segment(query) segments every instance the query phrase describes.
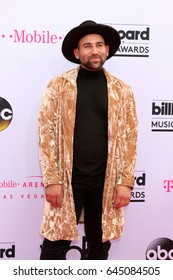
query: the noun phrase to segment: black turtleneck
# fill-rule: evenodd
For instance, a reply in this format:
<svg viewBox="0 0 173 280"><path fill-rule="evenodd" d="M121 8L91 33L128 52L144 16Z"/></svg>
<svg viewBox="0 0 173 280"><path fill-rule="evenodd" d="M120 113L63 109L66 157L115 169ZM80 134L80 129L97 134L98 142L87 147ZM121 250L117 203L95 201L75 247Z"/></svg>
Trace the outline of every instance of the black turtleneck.
<svg viewBox="0 0 173 280"><path fill-rule="evenodd" d="M77 94L76 113L76 117L74 135L73 167L73 174L90 177L97 176L104 176L106 166L107 156L107 144L108 138L107 134L108 120L108 106L107 87L107 83L106 78L104 74L103 69L96 71L89 71L81 68L79 71L77 81Z"/></svg>

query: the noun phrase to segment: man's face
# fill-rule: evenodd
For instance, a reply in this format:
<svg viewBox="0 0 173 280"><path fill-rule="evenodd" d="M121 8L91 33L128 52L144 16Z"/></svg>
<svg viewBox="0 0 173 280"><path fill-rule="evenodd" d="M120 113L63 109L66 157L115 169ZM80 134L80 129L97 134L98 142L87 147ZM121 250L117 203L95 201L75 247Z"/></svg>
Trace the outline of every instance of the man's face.
<svg viewBox="0 0 173 280"><path fill-rule="evenodd" d="M97 34L89 34L80 39L78 46L74 51L74 54L76 58L80 60L81 64L82 67L91 71L95 71L100 69L103 65L108 55L109 50L109 46L105 44L104 39L101 35Z"/></svg>

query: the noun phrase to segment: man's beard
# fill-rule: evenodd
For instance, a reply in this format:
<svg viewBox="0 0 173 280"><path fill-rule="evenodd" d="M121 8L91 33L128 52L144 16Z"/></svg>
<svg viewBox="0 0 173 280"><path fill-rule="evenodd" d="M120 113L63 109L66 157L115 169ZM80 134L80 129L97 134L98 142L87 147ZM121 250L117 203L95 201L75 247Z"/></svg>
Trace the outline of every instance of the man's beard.
<svg viewBox="0 0 173 280"><path fill-rule="evenodd" d="M100 57L100 62L95 63L89 60L96 57L90 57L86 63L82 63L82 64L84 67L85 68L93 71L100 70L98 69L102 68L103 65L105 61L104 62L100 56L99 59Z"/></svg>

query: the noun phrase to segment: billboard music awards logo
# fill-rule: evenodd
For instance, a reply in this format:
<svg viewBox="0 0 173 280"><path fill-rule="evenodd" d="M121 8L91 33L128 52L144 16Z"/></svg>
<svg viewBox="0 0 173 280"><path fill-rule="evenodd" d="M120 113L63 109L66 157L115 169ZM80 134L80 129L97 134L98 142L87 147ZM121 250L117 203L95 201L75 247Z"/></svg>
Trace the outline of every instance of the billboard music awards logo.
<svg viewBox="0 0 173 280"><path fill-rule="evenodd" d="M16 250L14 242L0 242L0 259L10 259L15 258L15 248Z"/></svg>
<svg viewBox="0 0 173 280"><path fill-rule="evenodd" d="M8 127L12 120L13 116L13 111L11 106L8 102L8 101L1 97L0 98L0 131L4 130Z"/></svg>
<svg viewBox="0 0 173 280"><path fill-rule="evenodd" d="M19 199L26 200L30 200L45 199L44 190L44 185L42 181L42 176L29 176L22 180L18 181L10 180L0 180L0 199L6 200Z"/></svg>
<svg viewBox="0 0 173 280"><path fill-rule="evenodd" d="M134 188L132 192L131 193L131 202L145 202L145 194L146 178L146 172L144 171L136 171L135 174L136 174L134 180Z"/></svg>
<svg viewBox="0 0 173 280"><path fill-rule="evenodd" d="M151 130L153 132L173 132L173 100L153 100L152 103L152 113Z"/></svg>
<svg viewBox="0 0 173 280"><path fill-rule="evenodd" d="M163 237L165 238L160 238L156 239L150 243L146 251L146 260L173 260L173 240Z"/></svg>
<svg viewBox="0 0 173 280"><path fill-rule="evenodd" d="M149 49L150 33L150 29L149 25L135 24L109 24L118 31L121 39L121 44L115 56L128 57L149 57Z"/></svg>

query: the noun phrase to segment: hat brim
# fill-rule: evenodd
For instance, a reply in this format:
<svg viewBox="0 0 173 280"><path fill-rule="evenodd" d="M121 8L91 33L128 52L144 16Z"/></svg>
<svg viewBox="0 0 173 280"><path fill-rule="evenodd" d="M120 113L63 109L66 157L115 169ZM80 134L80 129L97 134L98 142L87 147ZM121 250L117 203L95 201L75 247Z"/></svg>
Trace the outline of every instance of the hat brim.
<svg viewBox="0 0 173 280"><path fill-rule="evenodd" d="M76 59L74 55L74 49L77 48L78 43L81 38L89 34L97 34L101 35L104 39L106 45L109 45L109 54L107 58L108 59L112 57L115 54L119 47L120 43L120 37L118 31L111 27L103 24L95 24L91 25L92 24L88 25L78 26L69 31L65 37L62 44L62 52L66 59L74 63L80 64L80 60Z"/></svg>

